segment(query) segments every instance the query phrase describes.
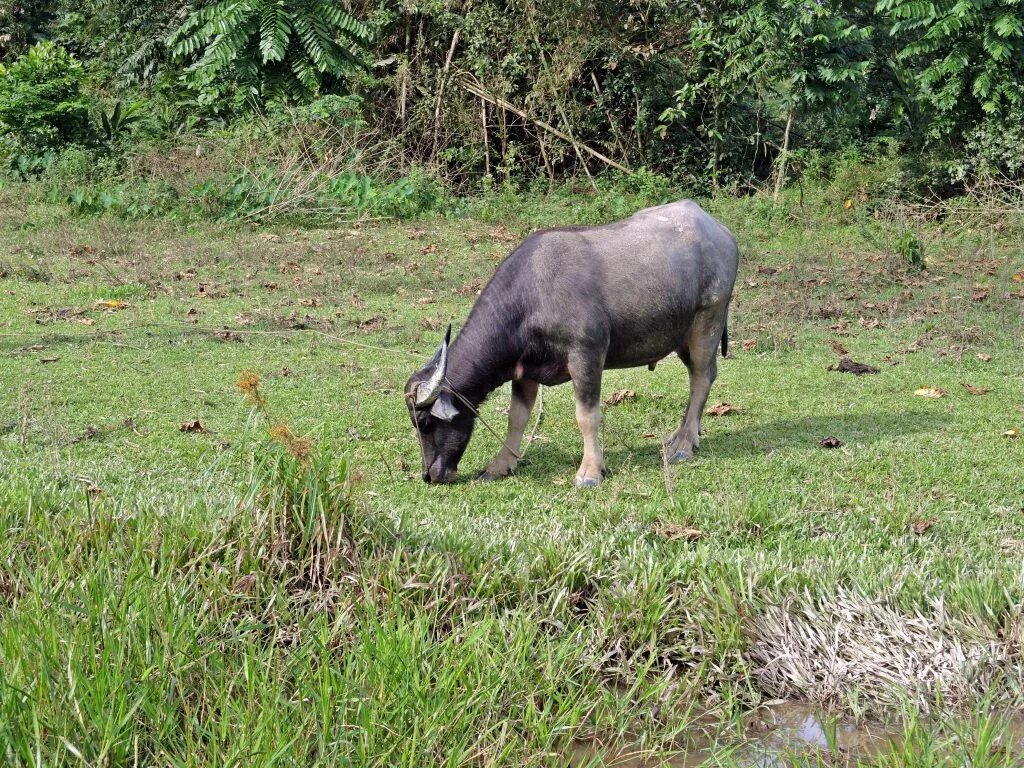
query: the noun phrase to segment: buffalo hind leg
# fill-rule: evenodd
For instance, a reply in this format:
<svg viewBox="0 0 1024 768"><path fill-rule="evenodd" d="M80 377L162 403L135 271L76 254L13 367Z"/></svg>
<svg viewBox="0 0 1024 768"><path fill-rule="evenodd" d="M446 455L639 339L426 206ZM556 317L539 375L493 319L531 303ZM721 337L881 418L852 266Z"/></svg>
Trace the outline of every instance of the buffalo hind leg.
<svg viewBox="0 0 1024 768"><path fill-rule="evenodd" d="M576 416L578 425L583 438L584 453L581 465L575 477L575 487L594 487L600 484L605 472L605 466L599 440L599 433L601 421L600 400L601 381L603 362L578 358L570 359L568 367L575 391L576 399Z"/></svg>
<svg viewBox="0 0 1024 768"><path fill-rule="evenodd" d="M512 382L512 397L508 417L508 434L504 444L497 455L478 476L477 480L488 481L495 480L513 473L518 463L521 443L527 423L539 389L539 384L535 381L523 379Z"/></svg>
<svg viewBox="0 0 1024 768"><path fill-rule="evenodd" d="M723 312L706 310L695 316L685 346L678 352L689 372L689 397L686 410L680 427L667 438L665 448L669 461L676 462L690 460L699 448L701 419L711 387L717 375L717 356L724 328Z"/></svg>

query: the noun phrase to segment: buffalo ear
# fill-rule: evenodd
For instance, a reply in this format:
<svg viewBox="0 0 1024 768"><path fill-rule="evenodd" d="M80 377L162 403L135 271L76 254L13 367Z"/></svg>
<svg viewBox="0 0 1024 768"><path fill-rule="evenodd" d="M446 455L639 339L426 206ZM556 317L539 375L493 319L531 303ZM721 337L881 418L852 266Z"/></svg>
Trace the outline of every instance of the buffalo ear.
<svg viewBox="0 0 1024 768"><path fill-rule="evenodd" d="M432 405L430 413L437 418L450 423L459 413L458 409L455 404L451 393L444 390L437 398Z"/></svg>

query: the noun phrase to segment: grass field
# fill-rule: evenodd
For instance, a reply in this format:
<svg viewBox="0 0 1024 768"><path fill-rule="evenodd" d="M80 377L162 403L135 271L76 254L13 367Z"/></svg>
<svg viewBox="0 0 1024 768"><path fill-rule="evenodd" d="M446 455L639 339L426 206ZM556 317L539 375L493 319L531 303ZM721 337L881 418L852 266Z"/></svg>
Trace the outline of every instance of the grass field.
<svg viewBox="0 0 1024 768"><path fill-rule="evenodd" d="M728 415L707 417L700 457L682 466L664 467L659 442L676 427L685 404L685 372L679 361L605 375L605 396L629 391L603 412L608 478L598 490L573 489L581 451L570 386L543 390L543 411L516 477L491 485L468 482L499 448L498 440L479 426L452 487L422 484L416 442L401 398L404 381L433 352L448 321L458 327L496 264L536 225L606 220L632 204L570 197L503 207L480 204L459 218L307 229L67 218L62 207L22 200L10 189L0 197L0 740L7 763L41 765L563 765L578 743L595 766L626 748L664 755L713 744L708 764L727 764L750 708L771 699L804 699L863 719L902 714L907 736L876 763L1012 765L1024 755L993 723L1024 702L1024 438L1024 305L1024 225L1010 218L988 224L958 216L901 227L854 210L773 209L759 198L708 203L740 241L742 262L730 323L732 355L721 364L710 402L736 406ZM508 387L484 404L485 422L503 434ZM242 371L259 374L259 409L239 390ZM907 267L908 230L923 247L924 271ZM858 376L837 370L842 352L879 372Z"/></svg>

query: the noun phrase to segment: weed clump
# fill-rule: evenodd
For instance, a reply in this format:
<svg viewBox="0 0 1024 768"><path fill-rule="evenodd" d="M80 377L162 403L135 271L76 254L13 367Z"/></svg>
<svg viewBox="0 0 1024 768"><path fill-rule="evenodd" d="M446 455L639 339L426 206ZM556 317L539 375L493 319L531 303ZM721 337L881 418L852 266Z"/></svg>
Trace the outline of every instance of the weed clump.
<svg viewBox="0 0 1024 768"><path fill-rule="evenodd" d="M322 442L298 434L285 422L274 417L268 400L261 389L261 379L256 372L242 371L236 385L252 406L254 417L262 423L262 435L254 444L245 505L253 511L250 527L243 534L246 540L242 548L256 561L253 565L284 581L289 591L303 593L322 592L318 600L331 593L355 565L357 549L350 522L353 506L350 500L347 461L333 456Z"/></svg>

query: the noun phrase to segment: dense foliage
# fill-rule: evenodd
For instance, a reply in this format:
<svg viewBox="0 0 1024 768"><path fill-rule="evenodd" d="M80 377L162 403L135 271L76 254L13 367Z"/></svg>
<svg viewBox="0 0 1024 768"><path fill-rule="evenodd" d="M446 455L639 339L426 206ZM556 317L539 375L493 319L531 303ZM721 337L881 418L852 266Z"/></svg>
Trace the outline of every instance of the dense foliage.
<svg viewBox="0 0 1024 768"><path fill-rule="evenodd" d="M808 170L830 174L852 157L894 165L888 184L894 193L945 195L992 174L1019 180L1024 173L1021 119L1024 112L1024 14L1018 0L940 2L879 0L875 6L849 0L714 0L703 4L656 0L481 0L476 3L306 0L60 0L3 6L0 58L8 60L0 84L0 122L8 134L0 150L21 171L45 168L44 154L74 143L129 157L138 142L175 144L182 136L244 134L267 115L293 115L267 143L279 155L301 138L294 110L308 106L305 120L334 122L336 114L318 108L324 97L351 96L344 118L365 128L356 142L307 152L307 165L346 153L346 172L368 172L360 164L371 154L395 181L419 166L460 191L477 191L491 183L541 183L613 169L630 171L633 184L670 182L697 191L716 189L737 192L784 182Z"/></svg>
<svg viewBox="0 0 1024 768"><path fill-rule="evenodd" d="M201 50L204 54L189 67L189 72L205 86L224 74L243 83L257 100L278 97L299 100L317 95L326 78L338 80L355 73L362 63L361 46L370 36L367 27L331 0L221 0L214 4L195 11L173 35L170 42L177 56L187 58Z"/></svg>
<svg viewBox="0 0 1024 768"><path fill-rule="evenodd" d="M66 145L89 141L92 134L88 101L83 92L85 76L82 65L63 49L50 43L39 43L9 65L0 65L0 151L19 159L19 171L27 172L42 162L46 154Z"/></svg>

